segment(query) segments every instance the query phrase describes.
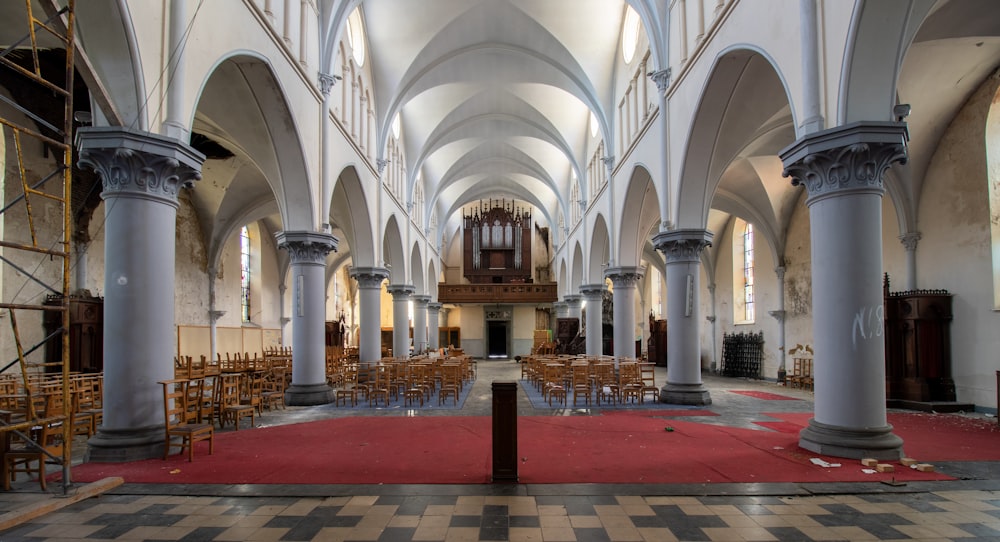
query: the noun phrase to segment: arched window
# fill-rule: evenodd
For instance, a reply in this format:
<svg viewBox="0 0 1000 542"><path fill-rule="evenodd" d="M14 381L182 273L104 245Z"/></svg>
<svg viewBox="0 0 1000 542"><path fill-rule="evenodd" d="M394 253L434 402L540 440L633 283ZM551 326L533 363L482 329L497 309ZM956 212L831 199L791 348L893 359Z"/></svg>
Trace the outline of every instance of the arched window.
<svg viewBox="0 0 1000 542"><path fill-rule="evenodd" d="M752 324L755 320L754 231L753 224L736 218L733 225L732 233L733 275L733 320L735 324Z"/></svg>
<svg viewBox="0 0 1000 542"><path fill-rule="evenodd" d="M250 262L251 250L250 235L247 227L243 226L240 231L240 245L241 257L240 261L241 273L241 313L243 322L250 322L251 308L250 292L251 274L251 266Z"/></svg>
<svg viewBox="0 0 1000 542"><path fill-rule="evenodd" d="M743 290L745 321L749 322L753 322L755 318L754 289L754 233L752 223L747 223L744 228L742 237L743 245L743 273L744 283Z"/></svg>
<svg viewBox="0 0 1000 542"><path fill-rule="evenodd" d="M622 31L622 40L621 44L623 59L627 65L631 62L635 54L639 38L640 20L638 15L631 6L627 6Z"/></svg>

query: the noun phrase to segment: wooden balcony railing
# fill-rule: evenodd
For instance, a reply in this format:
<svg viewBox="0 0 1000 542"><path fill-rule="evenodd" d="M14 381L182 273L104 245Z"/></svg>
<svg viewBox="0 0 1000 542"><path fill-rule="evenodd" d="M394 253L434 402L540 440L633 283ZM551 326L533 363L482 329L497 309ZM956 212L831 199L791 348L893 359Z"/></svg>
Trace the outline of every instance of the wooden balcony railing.
<svg viewBox="0 0 1000 542"><path fill-rule="evenodd" d="M442 303L503 303L507 304L528 303L550 303L558 300L557 289L557 284L553 283L545 284L527 283L483 284L456 284L438 283L438 301Z"/></svg>

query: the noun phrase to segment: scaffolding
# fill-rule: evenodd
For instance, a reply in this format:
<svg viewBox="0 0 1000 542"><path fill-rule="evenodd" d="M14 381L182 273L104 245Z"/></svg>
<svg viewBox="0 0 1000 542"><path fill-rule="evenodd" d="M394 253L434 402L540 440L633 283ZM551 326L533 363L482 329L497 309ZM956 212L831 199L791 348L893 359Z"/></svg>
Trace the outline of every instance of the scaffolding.
<svg viewBox="0 0 1000 542"><path fill-rule="evenodd" d="M0 311L8 315L17 357L0 368L0 377L12 376L19 369L19 400L15 411L5 410L0 419L0 442L5 448L15 434L25 442L27 450L40 452L39 461L52 461L62 466L62 489L65 494L69 490L73 434L71 419L72 407L69 365L69 315L72 229L72 198L74 54L74 0L70 0L61 8L49 0L41 2L43 13L29 0L24 0L24 32L21 38L0 49L0 68L8 88L19 85L39 93L47 93L62 101L62 118L57 120L51 111L41 111L1 95L6 111L16 111L10 118L0 117L4 143L12 142L15 156L7 156L8 163L16 159L18 178L5 178L6 192L19 185L20 194L3 203L0 215L5 221L16 210L24 213L30 241L21 243L0 239L0 265L50 294L48 304L41 295L20 303L16 292L0 294ZM59 329L31 345L24 345L17 317L30 311L42 315L54 310L62 319ZM32 375L61 373L61 400L44 404L61 404L61 412L39 407L43 391ZM44 72L39 54L54 47L65 49L65 71L57 77ZM53 154L54 167L48 172L27 167L29 148L40 148ZM27 357L51 341L60 341L62 354L57 362L28 362ZM47 449L39 439L39 428L57 426L61 429L61 454ZM54 208L61 210L62 236L39 235L43 225L46 232L59 229L50 223ZM61 285L53 287L53 277L39 273L43 266L50 271L61 262ZM24 262L37 262L34 268Z"/></svg>

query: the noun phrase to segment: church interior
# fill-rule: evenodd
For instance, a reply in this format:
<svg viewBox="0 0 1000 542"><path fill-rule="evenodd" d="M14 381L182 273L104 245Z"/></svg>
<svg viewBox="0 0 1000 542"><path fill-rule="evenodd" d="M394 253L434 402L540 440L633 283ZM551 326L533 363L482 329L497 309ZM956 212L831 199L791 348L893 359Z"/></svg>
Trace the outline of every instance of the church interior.
<svg viewBox="0 0 1000 542"><path fill-rule="evenodd" d="M837 458L899 460L906 444L887 418L892 409L998 415L1000 280L1000 4L990 0L427 0L29 0L0 3L0 351L3 363L0 402L56 376L101 375L103 412L75 447L89 462L131 462L163 455L166 386L185 367L281 358L280 401L291 409L336 404L344 378L330 376L335 359L374 367L386 360L463 357L482 367L548 355L645 364L657 370L656 402L693 408L711 407L715 377L742 379L808 390L813 412L796 439L803 451ZM71 392L61 398L0 405L28 415L3 421L9 432L36 427L44 409L73 409Z"/></svg>

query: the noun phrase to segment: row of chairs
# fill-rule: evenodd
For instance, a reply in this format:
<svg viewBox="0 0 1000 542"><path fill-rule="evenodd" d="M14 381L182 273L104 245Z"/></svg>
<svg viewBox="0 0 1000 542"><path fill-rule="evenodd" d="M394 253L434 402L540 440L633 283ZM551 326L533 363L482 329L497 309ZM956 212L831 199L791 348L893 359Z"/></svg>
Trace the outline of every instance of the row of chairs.
<svg viewBox="0 0 1000 542"><path fill-rule="evenodd" d="M284 395L290 376L290 368L275 365L269 369L249 368L237 371L233 365L228 369L214 369L207 365L199 366L188 361L172 380L162 381L165 428L164 460L173 448L179 448L181 453L187 451L189 461L193 461L194 443L205 440L209 441L209 455L214 452L214 435L216 422L222 430L230 423L239 431L243 418L249 418L251 428L256 425L256 416L263 414L264 410L284 409Z"/></svg>
<svg viewBox="0 0 1000 542"><path fill-rule="evenodd" d="M436 395L440 405L450 398L456 405L466 384L475 380L476 367L474 360L467 356L445 358L441 357L421 356L412 358L385 358L375 363L359 363L348 360L334 365L334 369L328 376L328 381L334 389L336 406L356 406L361 401L367 401L369 406L388 405L393 401L402 399L404 406L423 406Z"/></svg>
<svg viewBox="0 0 1000 542"><path fill-rule="evenodd" d="M659 399L659 389L655 382L655 364L641 362L634 358L618 359L607 356L529 356L522 361L521 378L535 387L550 406L556 403L566 406L571 392L575 407L582 400L586 406L594 403L611 405L628 403L641 404L648 398L655 402Z"/></svg>
<svg viewBox="0 0 1000 542"><path fill-rule="evenodd" d="M0 375L0 419L3 423L3 430L0 436L0 449L2 460L3 487L8 491L19 473L37 476L42 490L46 489L46 462L61 462L65 446L69 445L64 439L64 429L68 423L70 439L77 435L92 436L103 419L103 373L73 373L65 381L61 374L41 373L29 373L24 375Z"/></svg>

